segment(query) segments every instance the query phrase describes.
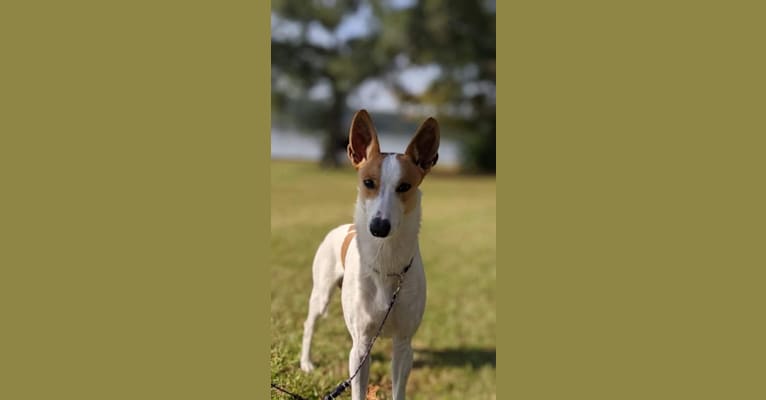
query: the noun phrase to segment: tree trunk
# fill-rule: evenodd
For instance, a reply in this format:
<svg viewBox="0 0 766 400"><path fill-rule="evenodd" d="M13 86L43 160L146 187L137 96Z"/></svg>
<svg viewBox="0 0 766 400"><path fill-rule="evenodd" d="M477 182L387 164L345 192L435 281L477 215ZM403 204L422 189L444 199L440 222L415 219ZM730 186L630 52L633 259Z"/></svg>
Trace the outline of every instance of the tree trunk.
<svg viewBox="0 0 766 400"><path fill-rule="evenodd" d="M338 153L344 152L347 145L347 139L343 126L344 122L343 120L347 96L346 92L335 90L331 100L332 104L325 119L325 137L321 162L322 167L327 167L336 168L342 166L342 160Z"/></svg>

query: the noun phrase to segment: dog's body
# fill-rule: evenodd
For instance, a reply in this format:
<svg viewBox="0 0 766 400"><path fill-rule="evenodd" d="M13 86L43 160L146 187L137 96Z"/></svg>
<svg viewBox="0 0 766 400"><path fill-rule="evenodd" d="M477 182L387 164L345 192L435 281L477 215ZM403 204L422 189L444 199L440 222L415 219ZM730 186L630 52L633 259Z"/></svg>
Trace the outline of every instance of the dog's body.
<svg viewBox="0 0 766 400"><path fill-rule="evenodd" d="M342 225L329 232L317 250L313 265L313 287L309 303L309 311L304 327L301 368L308 372L314 368L310 360L310 346L315 323L318 317L325 313L334 287L342 286L342 304L345 322L353 341L349 359L350 374L357 370L385 314L401 273L403 278L397 300L383 328L382 336L393 338L392 375L394 400L403 400L412 361L411 340L421 321L425 307L426 293L425 275L418 245L418 236L421 213L419 184L438 158L439 132L437 121L429 117L421 126L404 154L381 153L374 127L366 111L362 110L353 117L349 140L349 157L359 173L359 189L353 224ZM352 382L352 400L363 400L366 395L370 361L368 357Z"/></svg>

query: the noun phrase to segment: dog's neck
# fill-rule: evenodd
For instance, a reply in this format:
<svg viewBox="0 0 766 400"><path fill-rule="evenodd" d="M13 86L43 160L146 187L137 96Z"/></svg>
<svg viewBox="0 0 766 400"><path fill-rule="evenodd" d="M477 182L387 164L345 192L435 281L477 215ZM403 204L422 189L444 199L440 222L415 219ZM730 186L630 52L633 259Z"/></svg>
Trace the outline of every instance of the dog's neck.
<svg viewBox="0 0 766 400"><path fill-rule="evenodd" d="M361 205L361 200L357 200L354 222L356 227L358 248L360 255L361 267L369 272L376 271L384 275L400 273L414 258L418 249L418 236L421 217L420 194L418 191L417 206L408 213L403 215L399 226L387 237L382 239L375 237L371 234L367 225L368 220Z"/></svg>

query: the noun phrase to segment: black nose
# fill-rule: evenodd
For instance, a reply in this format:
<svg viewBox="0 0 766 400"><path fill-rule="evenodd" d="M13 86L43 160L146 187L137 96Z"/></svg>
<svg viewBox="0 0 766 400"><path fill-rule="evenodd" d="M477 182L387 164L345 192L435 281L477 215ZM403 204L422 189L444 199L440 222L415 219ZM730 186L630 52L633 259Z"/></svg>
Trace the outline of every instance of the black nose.
<svg viewBox="0 0 766 400"><path fill-rule="evenodd" d="M369 227L371 232L373 236L380 237L385 237L389 234L390 230L390 223L388 220L384 220L376 216L371 222Z"/></svg>

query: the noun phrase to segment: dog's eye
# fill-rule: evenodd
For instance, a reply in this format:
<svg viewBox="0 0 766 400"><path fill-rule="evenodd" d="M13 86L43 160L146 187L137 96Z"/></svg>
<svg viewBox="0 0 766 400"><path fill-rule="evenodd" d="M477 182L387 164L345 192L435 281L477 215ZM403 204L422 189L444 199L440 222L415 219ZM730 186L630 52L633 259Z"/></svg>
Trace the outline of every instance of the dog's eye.
<svg viewBox="0 0 766 400"><path fill-rule="evenodd" d="M411 187L411 185L407 183L401 183L396 189L397 192L402 193L408 191Z"/></svg>
<svg viewBox="0 0 766 400"><path fill-rule="evenodd" d="M367 187L369 189L373 189L375 188L375 184L373 180L369 179L365 179L363 182L366 188Z"/></svg>

